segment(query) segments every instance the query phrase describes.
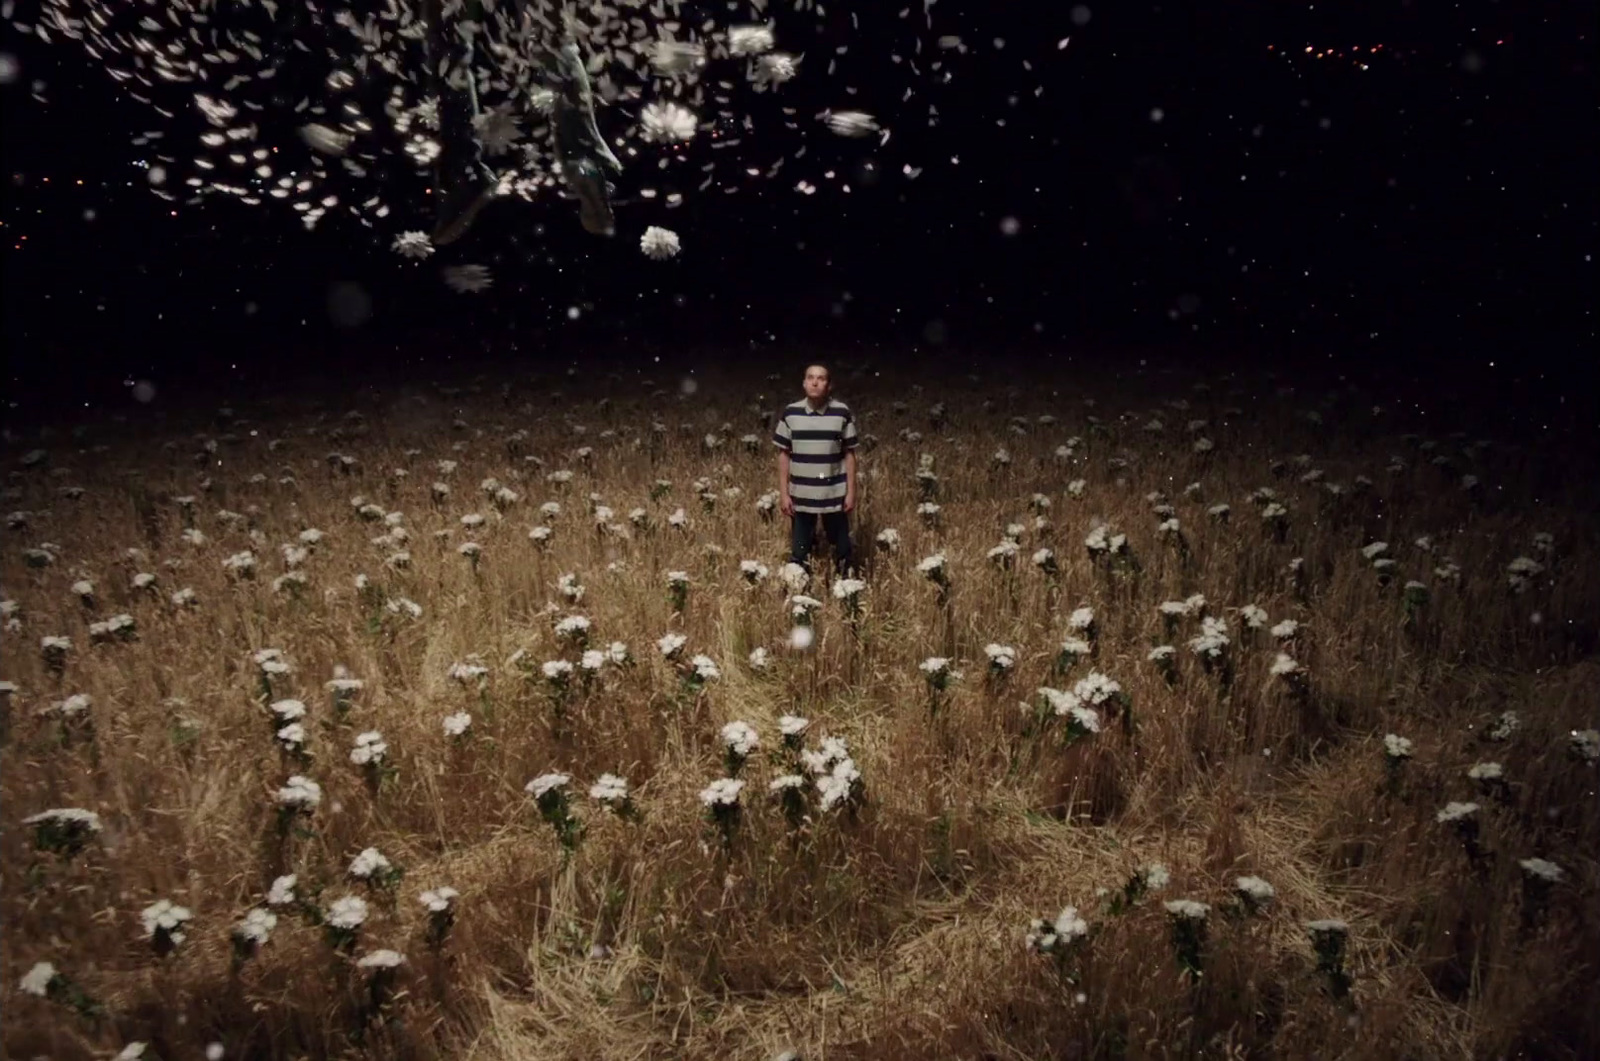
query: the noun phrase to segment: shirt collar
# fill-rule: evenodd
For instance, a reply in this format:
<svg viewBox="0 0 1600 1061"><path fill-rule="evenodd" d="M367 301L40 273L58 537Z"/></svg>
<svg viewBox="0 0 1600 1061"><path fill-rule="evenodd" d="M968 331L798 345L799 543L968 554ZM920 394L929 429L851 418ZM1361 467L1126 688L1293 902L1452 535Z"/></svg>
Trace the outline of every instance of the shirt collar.
<svg viewBox="0 0 1600 1061"><path fill-rule="evenodd" d="M809 394L802 397L802 403L809 412L816 413L820 413L825 412L832 400L831 395L824 399L821 408L812 406Z"/></svg>

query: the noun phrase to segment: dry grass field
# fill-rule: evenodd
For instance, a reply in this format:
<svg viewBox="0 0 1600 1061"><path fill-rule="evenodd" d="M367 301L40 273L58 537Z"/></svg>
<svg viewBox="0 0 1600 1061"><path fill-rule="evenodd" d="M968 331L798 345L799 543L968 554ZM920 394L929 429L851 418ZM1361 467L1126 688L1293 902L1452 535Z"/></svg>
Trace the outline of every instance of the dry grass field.
<svg viewBox="0 0 1600 1061"><path fill-rule="evenodd" d="M674 378L488 375L446 386L399 382L323 402L295 398L88 422L8 439L0 676L6 683L0 825L5 1056L193 1058L757 1059L1332 1058L1598 1057L1600 570L1592 454L1497 435L1493 422L1441 430L1350 386L1293 390L1281 379L1128 372L1008 388L1005 380L838 375L863 431L861 504L853 520L863 586L836 583L823 554L808 585L786 582L788 522L774 511L773 411L799 395L800 364L701 378L692 393Z"/></svg>

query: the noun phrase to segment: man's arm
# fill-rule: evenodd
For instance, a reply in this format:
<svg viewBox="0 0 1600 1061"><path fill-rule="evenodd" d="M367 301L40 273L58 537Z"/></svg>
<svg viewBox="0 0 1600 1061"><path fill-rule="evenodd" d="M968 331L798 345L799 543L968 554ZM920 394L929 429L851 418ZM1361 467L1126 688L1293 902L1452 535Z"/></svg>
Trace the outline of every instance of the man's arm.
<svg viewBox="0 0 1600 1061"><path fill-rule="evenodd" d="M857 497L857 456L855 448L851 448L845 452L844 459L845 470L847 478L847 488L844 506L844 511L848 513L854 509Z"/></svg>
<svg viewBox="0 0 1600 1061"><path fill-rule="evenodd" d="M790 452L785 449L780 449L778 457L778 486L780 511L786 515L792 514L789 486L790 472Z"/></svg>

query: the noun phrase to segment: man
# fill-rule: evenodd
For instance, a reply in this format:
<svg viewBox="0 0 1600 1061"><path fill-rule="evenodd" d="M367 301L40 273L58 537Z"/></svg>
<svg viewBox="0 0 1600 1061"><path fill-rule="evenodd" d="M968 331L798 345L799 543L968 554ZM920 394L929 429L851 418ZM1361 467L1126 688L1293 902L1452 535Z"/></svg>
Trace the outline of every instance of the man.
<svg viewBox="0 0 1600 1061"><path fill-rule="evenodd" d="M449 245L464 235L482 208L495 198L498 179L481 159L481 148L474 136L475 121L480 117L474 74L475 39L485 16L481 0L468 0L456 26L447 28L441 0L431 0L429 7L429 76L439 99L441 150L436 175L436 223L431 239L436 246ZM615 229L605 171L619 173L623 167L598 132L593 109L593 95L586 69L569 27L567 38L555 51L540 46L533 60L544 83L555 93L553 123L557 162L565 182L579 201L581 225L590 233L611 237ZM441 75L441 58L448 72Z"/></svg>
<svg viewBox="0 0 1600 1061"><path fill-rule="evenodd" d="M848 517L855 507L857 495L857 430L852 412L846 404L831 397L831 375L824 364L812 364L806 367L803 383L805 398L786 407L777 420L772 441L779 449L778 473L781 512L792 518L791 560L811 572L810 558L816 539L818 517L833 551L836 570L847 577L855 573Z"/></svg>

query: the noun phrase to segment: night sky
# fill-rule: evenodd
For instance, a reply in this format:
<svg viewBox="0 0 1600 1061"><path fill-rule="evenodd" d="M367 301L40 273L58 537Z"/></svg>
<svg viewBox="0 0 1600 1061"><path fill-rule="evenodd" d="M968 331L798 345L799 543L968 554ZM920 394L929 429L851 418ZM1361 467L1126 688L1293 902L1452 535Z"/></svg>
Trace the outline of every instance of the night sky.
<svg viewBox="0 0 1600 1061"><path fill-rule="evenodd" d="M641 186L660 183L651 157L633 160L618 182L618 236L609 242L582 233L569 201L496 202L464 241L419 267L389 250L392 235L332 217L308 232L281 203L178 205L152 195L134 136L163 125L73 41L42 44L14 27L37 18L37 3L12 7L4 35L4 329L13 395L113 393L128 379L201 375L256 380L311 365L431 364L481 356L579 361L783 350L787 344L971 358L1002 350L1044 357L1075 349L1158 349L1196 358L1245 351L1292 369L1297 359L1399 360L1493 371L1559 371L1592 351L1597 156L1593 3L1348 3L1074 4L940 0L931 32L893 5L864 4L854 27L842 3L826 17L777 15L779 45L808 56L781 101L797 107L799 132L758 121L729 161L764 168L806 144L805 167L789 161L778 177L698 190L693 171L680 181L682 207L639 199ZM913 25L929 45L938 34L960 34L965 51L950 56L951 81L900 101L912 75L898 62ZM837 138L811 115L827 105L868 110L892 130L891 140ZM483 262L496 277L489 293L456 295L438 281L439 263ZM371 317L351 328L330 321L329 292L353 283L371 299ZM638 235L652 223L678 232L684 253L663 263L641 255ZM735 93L734 110L757 114L774 100ZM624 118L602 108L607 132ZM831 77L828 55L847 44Z"/></svg>

